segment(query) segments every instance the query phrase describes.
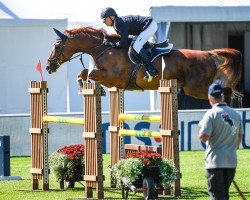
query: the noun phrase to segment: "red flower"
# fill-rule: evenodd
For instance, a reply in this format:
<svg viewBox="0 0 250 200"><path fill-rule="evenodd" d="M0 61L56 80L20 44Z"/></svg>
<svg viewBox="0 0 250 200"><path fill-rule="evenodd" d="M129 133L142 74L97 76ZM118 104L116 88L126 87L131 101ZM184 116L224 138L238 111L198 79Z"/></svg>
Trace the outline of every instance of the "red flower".
<svg viewBox="0 0 250 200"><path fill-rule="evenodd" d="M58 152L59 152L63 154L67 155L69 160L78 160L82 157L84 156L84 152L85 146L82 144L77 144L75 145L65 146L59 149Z"/></svg>
<svg viewBox="0 0 250 200"><path fill-rule="evenodd" d="M140 159L143 162L144 166L157 166L159 161L161 161L161 154L152 152L142 151L140 152L134 152L128 155L126 158L128 158L132 157Z"/></svg>
<svg viewBox="0 0 250 200"><path fill-rule="evenodd" d="M149 161L150 160L144 159L143 162L145 166Z"/></svg>

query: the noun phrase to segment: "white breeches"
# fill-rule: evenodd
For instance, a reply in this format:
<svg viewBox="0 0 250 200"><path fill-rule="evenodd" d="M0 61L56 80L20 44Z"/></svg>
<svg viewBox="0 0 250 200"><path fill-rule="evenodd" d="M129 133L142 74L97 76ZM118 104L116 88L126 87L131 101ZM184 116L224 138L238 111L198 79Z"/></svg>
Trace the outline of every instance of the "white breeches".
<svg viewBox="0 0 250 200"><path fill-rule="evenodd" d="M153 20L149 26L143 31L139 34L133 46L134 50L138 53L139 53L143 46L150 38L151 37L154 35L157 30L158 26L157 28L157 23Z"/></svg>

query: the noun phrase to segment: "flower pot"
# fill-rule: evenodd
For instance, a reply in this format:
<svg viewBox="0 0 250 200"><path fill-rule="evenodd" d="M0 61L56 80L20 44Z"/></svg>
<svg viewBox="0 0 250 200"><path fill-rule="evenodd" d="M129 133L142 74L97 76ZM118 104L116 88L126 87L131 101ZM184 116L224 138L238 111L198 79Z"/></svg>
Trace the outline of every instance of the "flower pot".
<svg viewBox="0 0 250 200"><path fill-rule="evenodd" d="M143 179L146 177L151 177L155 183L158 183L160 179L160 178L159 174L160 176L159 167L157 166L153 166L147 167L149 166L145 167L145 165L142 170L142 173L136 181L132 183L136 188L142 188L143 186Z"/></svg>
<svg viewBox="0 0 250 200"><path fill-rule="evenodd" d="M64 180L60 180L59 182L60 186L60 189L64 189Z"/></svg>
<svg viewBox="0 0 250 200"><path fill-rule="evenodd" d="M74 173L72 177L63 177L65 178L62 180L60 180L60 188L63 189L64 189L64 180L66 181L66 187L69 188L74 188L75 184L75 182L83 181L84 170L83 167L85 166L77 165L76 164L74 171Z"/></svg>
<svg viewBox="0 0 250 200"><path fill-rule="evenodd" d="M143 177L152 177L155 182L158 182L160 178L159 179L160 175L160 171L158 166L152 166L148 167L150 166L146 166L142 168L144 169L143 170L142 173Z"/></svg>
<svg viewBox="0 0 250 200"><path fill-rule="evenodd" d="M74 173L72 177L68 178L70 177L66 177L65 180L69 182L76 182L83 181L84 169L83 170L84 166L78 165L76 165L74 169Z"/></svg>
<svg viewBox="0 0 250 200"><path fill-rule="evenodd" d="M75 184L76 183L72 180L68 181L66 181L66 187L69 188L74 188Z"/></svg>

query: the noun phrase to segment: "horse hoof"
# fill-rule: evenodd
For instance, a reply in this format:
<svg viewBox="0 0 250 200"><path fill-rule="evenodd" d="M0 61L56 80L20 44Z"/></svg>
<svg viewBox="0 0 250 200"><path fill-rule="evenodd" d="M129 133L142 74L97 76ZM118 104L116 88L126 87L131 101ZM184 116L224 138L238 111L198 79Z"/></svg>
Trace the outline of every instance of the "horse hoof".
<svg viewBox="0 0 250 200"><path fill-rule="evenodd" d="M78 94L82 94L82 92L83 88L81 87L79 87L78 90Z"/></svg>
<svg viewBox="0 0 250 200"><path fill-rule="evenodd" d="M106 96L106 93L103 87L101 87L101 96Z"/></svg>

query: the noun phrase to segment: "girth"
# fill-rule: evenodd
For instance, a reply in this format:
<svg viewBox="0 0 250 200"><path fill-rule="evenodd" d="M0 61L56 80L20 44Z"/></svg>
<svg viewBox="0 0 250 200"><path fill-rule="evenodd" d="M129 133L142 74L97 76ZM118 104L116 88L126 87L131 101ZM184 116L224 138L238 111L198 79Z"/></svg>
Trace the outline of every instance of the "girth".
<svg viewBox="0 0 250 200"><path fill-rule="evenodd" d="M139 91L143 92L144 90L136 84L136 80L138 72L141 66L141 64L140 63L136 63L134 66L133 70L130 77L129 82L126 88L126 90L135 91Z"/></svg>

